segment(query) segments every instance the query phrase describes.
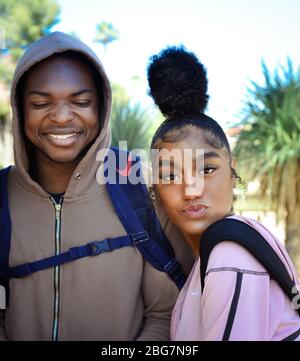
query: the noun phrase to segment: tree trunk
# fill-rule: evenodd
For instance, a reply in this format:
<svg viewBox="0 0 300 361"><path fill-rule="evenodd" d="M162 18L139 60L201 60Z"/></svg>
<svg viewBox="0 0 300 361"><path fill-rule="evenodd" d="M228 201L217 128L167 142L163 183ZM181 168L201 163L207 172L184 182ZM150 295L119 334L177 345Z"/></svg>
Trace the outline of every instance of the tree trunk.
<svg viewBox="0 0 300 361"><path fill-rule="evenodd" d="M286 222L286 247L294 263L299 276L300 276L300 207L298 207L292 211L288 211L287 213Z"/></svg>

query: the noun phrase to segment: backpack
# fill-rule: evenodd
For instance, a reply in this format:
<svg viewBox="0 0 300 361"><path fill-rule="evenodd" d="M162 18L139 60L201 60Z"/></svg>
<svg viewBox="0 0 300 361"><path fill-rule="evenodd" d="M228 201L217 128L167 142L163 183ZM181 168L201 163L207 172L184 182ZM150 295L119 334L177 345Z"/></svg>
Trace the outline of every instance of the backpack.
<svg viewBox="0 0 300 361"><path fill-rule="evenodd" d="M292 303L295 298L300 299L300 295L297 289L295 282L290 276L285 266L275 251L261 234L251 226L239 220L235 219L226 218L218 221L209 226L202 236L199 248L201 257L200 276L202 291L203 292L205 285L205 279L208 262L211 251L217 244L223 241L231 241L237 243L246 249L262 264L269 274L271 279L275 280ZM238 298L234 302L234 307L230 309L230 313L227 322L223 338L224 341L229 340L229 338L235 315L238 303ZM300 330L299 330L284 340L294 340L299 336ZM296 310L300 317L300 307Z"/></svg>
<svg viewBox="0 0 300 361"><path fill-rule="evenodd" d="M11 228L8 199L7 182L10 167L0 170L0 285L6 289L6 306L9 301L9 279L14 278L19 278L27 276L35 272L67 263L84 257L97 256L104 252L109 252L127 246L135 246L152 266L158 270L167 273L180 290L187 280L181 266L176 260L174 251L169 241L163 232L155 212L153 205L149 196L147 186L141 181L136 184L132 184L127 180L131 165L136 165L137 172L141 179L141 171L140 160L138 156L134 162L129 157L130 153L116 148L111 148L116 157L116 162L113 166L117 182L106 182L106 188L113 206L127 234L126 236L94 241L84 245L70 248L69 251L43 259L13 267L9 267L9 259ZM124 169L124 163L122 170L127 169L125 173L119 170L123 158L127 163ZM108 160L106 156L104 163Z"/></svg>

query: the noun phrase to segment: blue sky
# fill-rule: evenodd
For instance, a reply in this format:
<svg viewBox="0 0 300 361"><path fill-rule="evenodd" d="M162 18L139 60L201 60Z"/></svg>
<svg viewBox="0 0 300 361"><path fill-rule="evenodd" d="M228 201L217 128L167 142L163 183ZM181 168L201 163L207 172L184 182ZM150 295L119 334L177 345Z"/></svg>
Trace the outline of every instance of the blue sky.
<svg viewBox="0 0 300 361"><path fill-rule="evenodd" d="M271 70L280 64L286 64L287 55L291 58L296 69L300 63L300 1L296 0L174 0L106 0L57 0L62 9L60 23L53 29L67 32L75 31L83 41L92 47L102 60L110 79L124 86L136 101L140 101L146 106L152 106L152 101L147 95L146 67L149 56L156 53L166 46L183 44L197 55L208 71L210 100L207 112L225 127L231 122L238 119L245 97L246 87L250 85L250 79L262 82L261 62L263 58ZM120 39L109 45L106 55L100 45L93 43L97 23L104 21L111 22L120 33ZM136 75L140 81L132 80Z"/></svg>

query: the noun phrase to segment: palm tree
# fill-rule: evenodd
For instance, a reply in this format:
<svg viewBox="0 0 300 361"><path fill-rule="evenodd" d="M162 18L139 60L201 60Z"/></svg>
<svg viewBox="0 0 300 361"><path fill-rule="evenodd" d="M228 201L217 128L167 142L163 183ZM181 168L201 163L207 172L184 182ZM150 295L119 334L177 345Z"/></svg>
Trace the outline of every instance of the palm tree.
<svg viewBox="0 0 300 361"><path fill-rule="evenodd" d="M103 21L98 24L97 25L97 29L96 36L94 40L94 42L98 42L102 44L104 48L105 53L106 52L107 46L111 42L119 39L119 32L114 28L112 23L108 23L108 22Z"/></svg>
<svg viewBox="0 0 300 361"><path fill-rule="evenodd" d="M249 89L247 102L245 103L243 125L243 129L238 137L234 153L240 159L241 167L249 180L257 178L260 182L260 188L258 192L261 202L270 202L271 208L276 212L277 218L285 219L286 241L287 248L293 259L299 273L300 273L300 72L294 72L292 62L288 59L287 66L277 69L272 76L266 66L262 64L265 86L260 86L252 81L252 89Z"/></svg>

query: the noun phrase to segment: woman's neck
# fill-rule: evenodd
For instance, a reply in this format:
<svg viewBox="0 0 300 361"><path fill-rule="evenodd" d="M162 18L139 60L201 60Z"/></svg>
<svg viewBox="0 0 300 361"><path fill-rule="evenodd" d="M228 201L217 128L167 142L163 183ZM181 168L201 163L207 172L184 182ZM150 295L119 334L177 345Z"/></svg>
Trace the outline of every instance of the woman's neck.
<svg viewBox="0 0 300 361"><path fill-rule="evenodd" d="M202 235L190 235L183 233L184 237L192 249L193 252L196 257L199 257L199 252L200 240Z"/></svg>

